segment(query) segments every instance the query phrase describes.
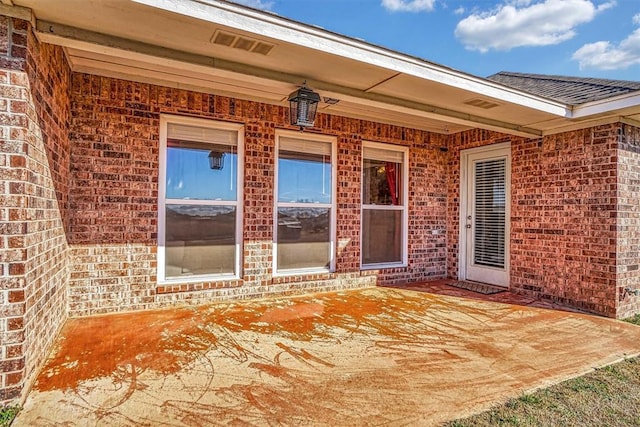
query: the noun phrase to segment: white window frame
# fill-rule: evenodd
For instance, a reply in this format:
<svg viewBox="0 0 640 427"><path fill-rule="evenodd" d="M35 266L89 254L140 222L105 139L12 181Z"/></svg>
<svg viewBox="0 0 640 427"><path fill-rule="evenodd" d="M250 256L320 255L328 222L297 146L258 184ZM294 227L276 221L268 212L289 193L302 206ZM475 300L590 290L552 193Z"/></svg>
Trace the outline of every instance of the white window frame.
<svg viewBox="0 0 640 427"><path fill-rule="evenodd" d="M337 193L337 142L336 138L331 136L296 132L281 130L276 130L275 158L274 175L274 199L273 222L273 253L272 276L277 277L308 274L327 273L335 272L336 254L336 243L337 205L336 201ZM278 202L279 197L278 190L278 172L280 140L283 137L307 140L309 141L331 143L331 203L327 204L317 203L304 203ZM330 226L330 239L329 268L325 268L287 269L278 271L278 208L286 208L289 207L299 207L306 208L310 207L325 208L329 208L331 217Z"/></svg>
<svg viewBox="0 0 640 427"><path fill-rule="evenodd" d="M171 115L160 115L160 137L158 197L158 228L157 277L158 285L178 283L187 283L239 279L242 274L243 220L244 142L244 128L243 124L216 121L208 119L187 117ZM209 274L170 278L166 278L165 264L166 226L166 206L167 202L173 203L197 205L213 205L211 200L166 199L167 147L168 125L172 123L219 130L237 131L237 192L235 201L215 201L215 205L224 206L235 206L236 213L235 273L215 274Z"/></svg>
<svg viewBox="0 0 640 427"><path fill-rule="evenodd" d="M366 204L362 203L363 199L361 197L360 246L360 270L372 270L388 268L400 268L408 266L408 209L409 201L408 197L409 169L409 151L408 147L399 146L369 141L363 141L363 147L361 159L361 196L364 197L364 182L363 177L365 156L364 149L366 147L378 150L384 150L402 153L402 205L384 205ZM401 262L364 264L363 260L364 224L363 225L364 212L366 209L375 210L389 210L402 211L402 258Z"/></svg>

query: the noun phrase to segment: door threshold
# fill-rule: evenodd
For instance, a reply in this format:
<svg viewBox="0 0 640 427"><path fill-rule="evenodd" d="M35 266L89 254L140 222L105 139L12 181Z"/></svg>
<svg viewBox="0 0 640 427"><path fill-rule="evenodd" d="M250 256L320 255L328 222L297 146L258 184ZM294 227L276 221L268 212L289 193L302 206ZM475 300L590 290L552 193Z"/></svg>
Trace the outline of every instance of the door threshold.
<svg viewBox="0 0 640 427"><path fill-rule="evenodd" d="M487 295L495 294L507 291L507 288L495 285L465 280L457 280L457 281L450 283L450 285L458 288L463 289L470 291Z"/></svg>

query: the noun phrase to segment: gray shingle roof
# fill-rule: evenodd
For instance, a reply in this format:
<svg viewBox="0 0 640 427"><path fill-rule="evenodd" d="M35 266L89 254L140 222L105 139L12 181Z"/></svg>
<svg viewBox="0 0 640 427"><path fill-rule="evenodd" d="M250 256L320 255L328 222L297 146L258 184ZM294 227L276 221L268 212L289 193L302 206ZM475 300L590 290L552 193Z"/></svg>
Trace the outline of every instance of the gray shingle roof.
<svg viewBox="0 0 640 427"><path fill-rule="evenodd" d="M609 98L633 92L640 91L640 82L633 81L611 80L595 78L587 78L532 74L509 72L500 72L486 78L509 87L570 105L577 105Z"/></svg>

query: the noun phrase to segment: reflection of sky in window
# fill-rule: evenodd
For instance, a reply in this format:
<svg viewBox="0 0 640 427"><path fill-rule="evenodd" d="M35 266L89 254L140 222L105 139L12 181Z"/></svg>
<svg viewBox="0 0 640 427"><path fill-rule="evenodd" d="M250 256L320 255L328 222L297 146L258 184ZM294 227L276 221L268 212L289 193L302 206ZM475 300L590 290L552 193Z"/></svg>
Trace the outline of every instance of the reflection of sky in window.
<svg viewBox="0 0 640 427"><path fill-rule="evenodd" d="M299 159L278 159L278 201L283 202L314 203L331 203L331 169L330 158L326 157L324 162Z"/></svg>
<svg viewBox="0 0 640 427"><path fill-rule="evenodd" d="M232 146L224 156L224 167L220 170L212 170L209 166L209 150L192 149L173 147L167 147L167 165L166 198L171 199L190 199L235 201L237 197L236 179L237 171L237 155L231 152Z"/></svg>

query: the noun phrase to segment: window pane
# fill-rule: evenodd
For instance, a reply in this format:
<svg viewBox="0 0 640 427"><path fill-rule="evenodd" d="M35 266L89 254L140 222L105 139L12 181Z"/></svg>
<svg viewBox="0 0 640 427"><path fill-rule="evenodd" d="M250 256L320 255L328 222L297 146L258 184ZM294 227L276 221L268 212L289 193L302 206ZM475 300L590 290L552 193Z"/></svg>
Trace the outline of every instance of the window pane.
<svg viewBox="0 0 640 427"><path fill-rule="evenodd" d="M475 223L473 256L474 264L501 268L505 268L505 208L506 194L505 190L506 174L506 159L490 159L476 162L474 166L474 185L475 189L474 212Z"/></svg>
<svg viewBox="0 0 640 427"><path fill-rule="evenodd" d="M313 154L280 150L278 162L278 202L311 203L331 203L331 155Z"/></svg>
<svg viewBox="0 0 640 427"><path fill-rule="evenodd" d="M402 262L402 233L403 227L401 210L387 210L363 209L363 215L362 256L363 264L392 263L398 263Z"/></svg>
<svg viewBox="0 0 640 427"><path fill-rule="evenodd" d="M363 164L363 204L390 205L402 205L402 164L376 160L364 159Z"/></svg>
<svg viewBox="0 0 640 427"><path fill-rule="evenodd" d="M235 146L216 144L208 144L199 142L168 140L167 156L166 199L187 199L235 201L237 197L237 151ZM222 156L222 164L220 169L211 169L210 164L210 156Z"/></svg>
<svg viewBox="0 0 640 427"><path fill-rule="evenodd" d="M165 274L167 278L197 275L231 273L235 273L236 213L236 208L226 206L167 205L166 210L166 217Z"/></svg>
<svg viewBox="0 0 640 427"><path fill-rule="evenodd" d="M278 225L277 238L278 248L277 262L278 270L313 268L330 268L330 209L320 208L278 208Z"/></svg>

